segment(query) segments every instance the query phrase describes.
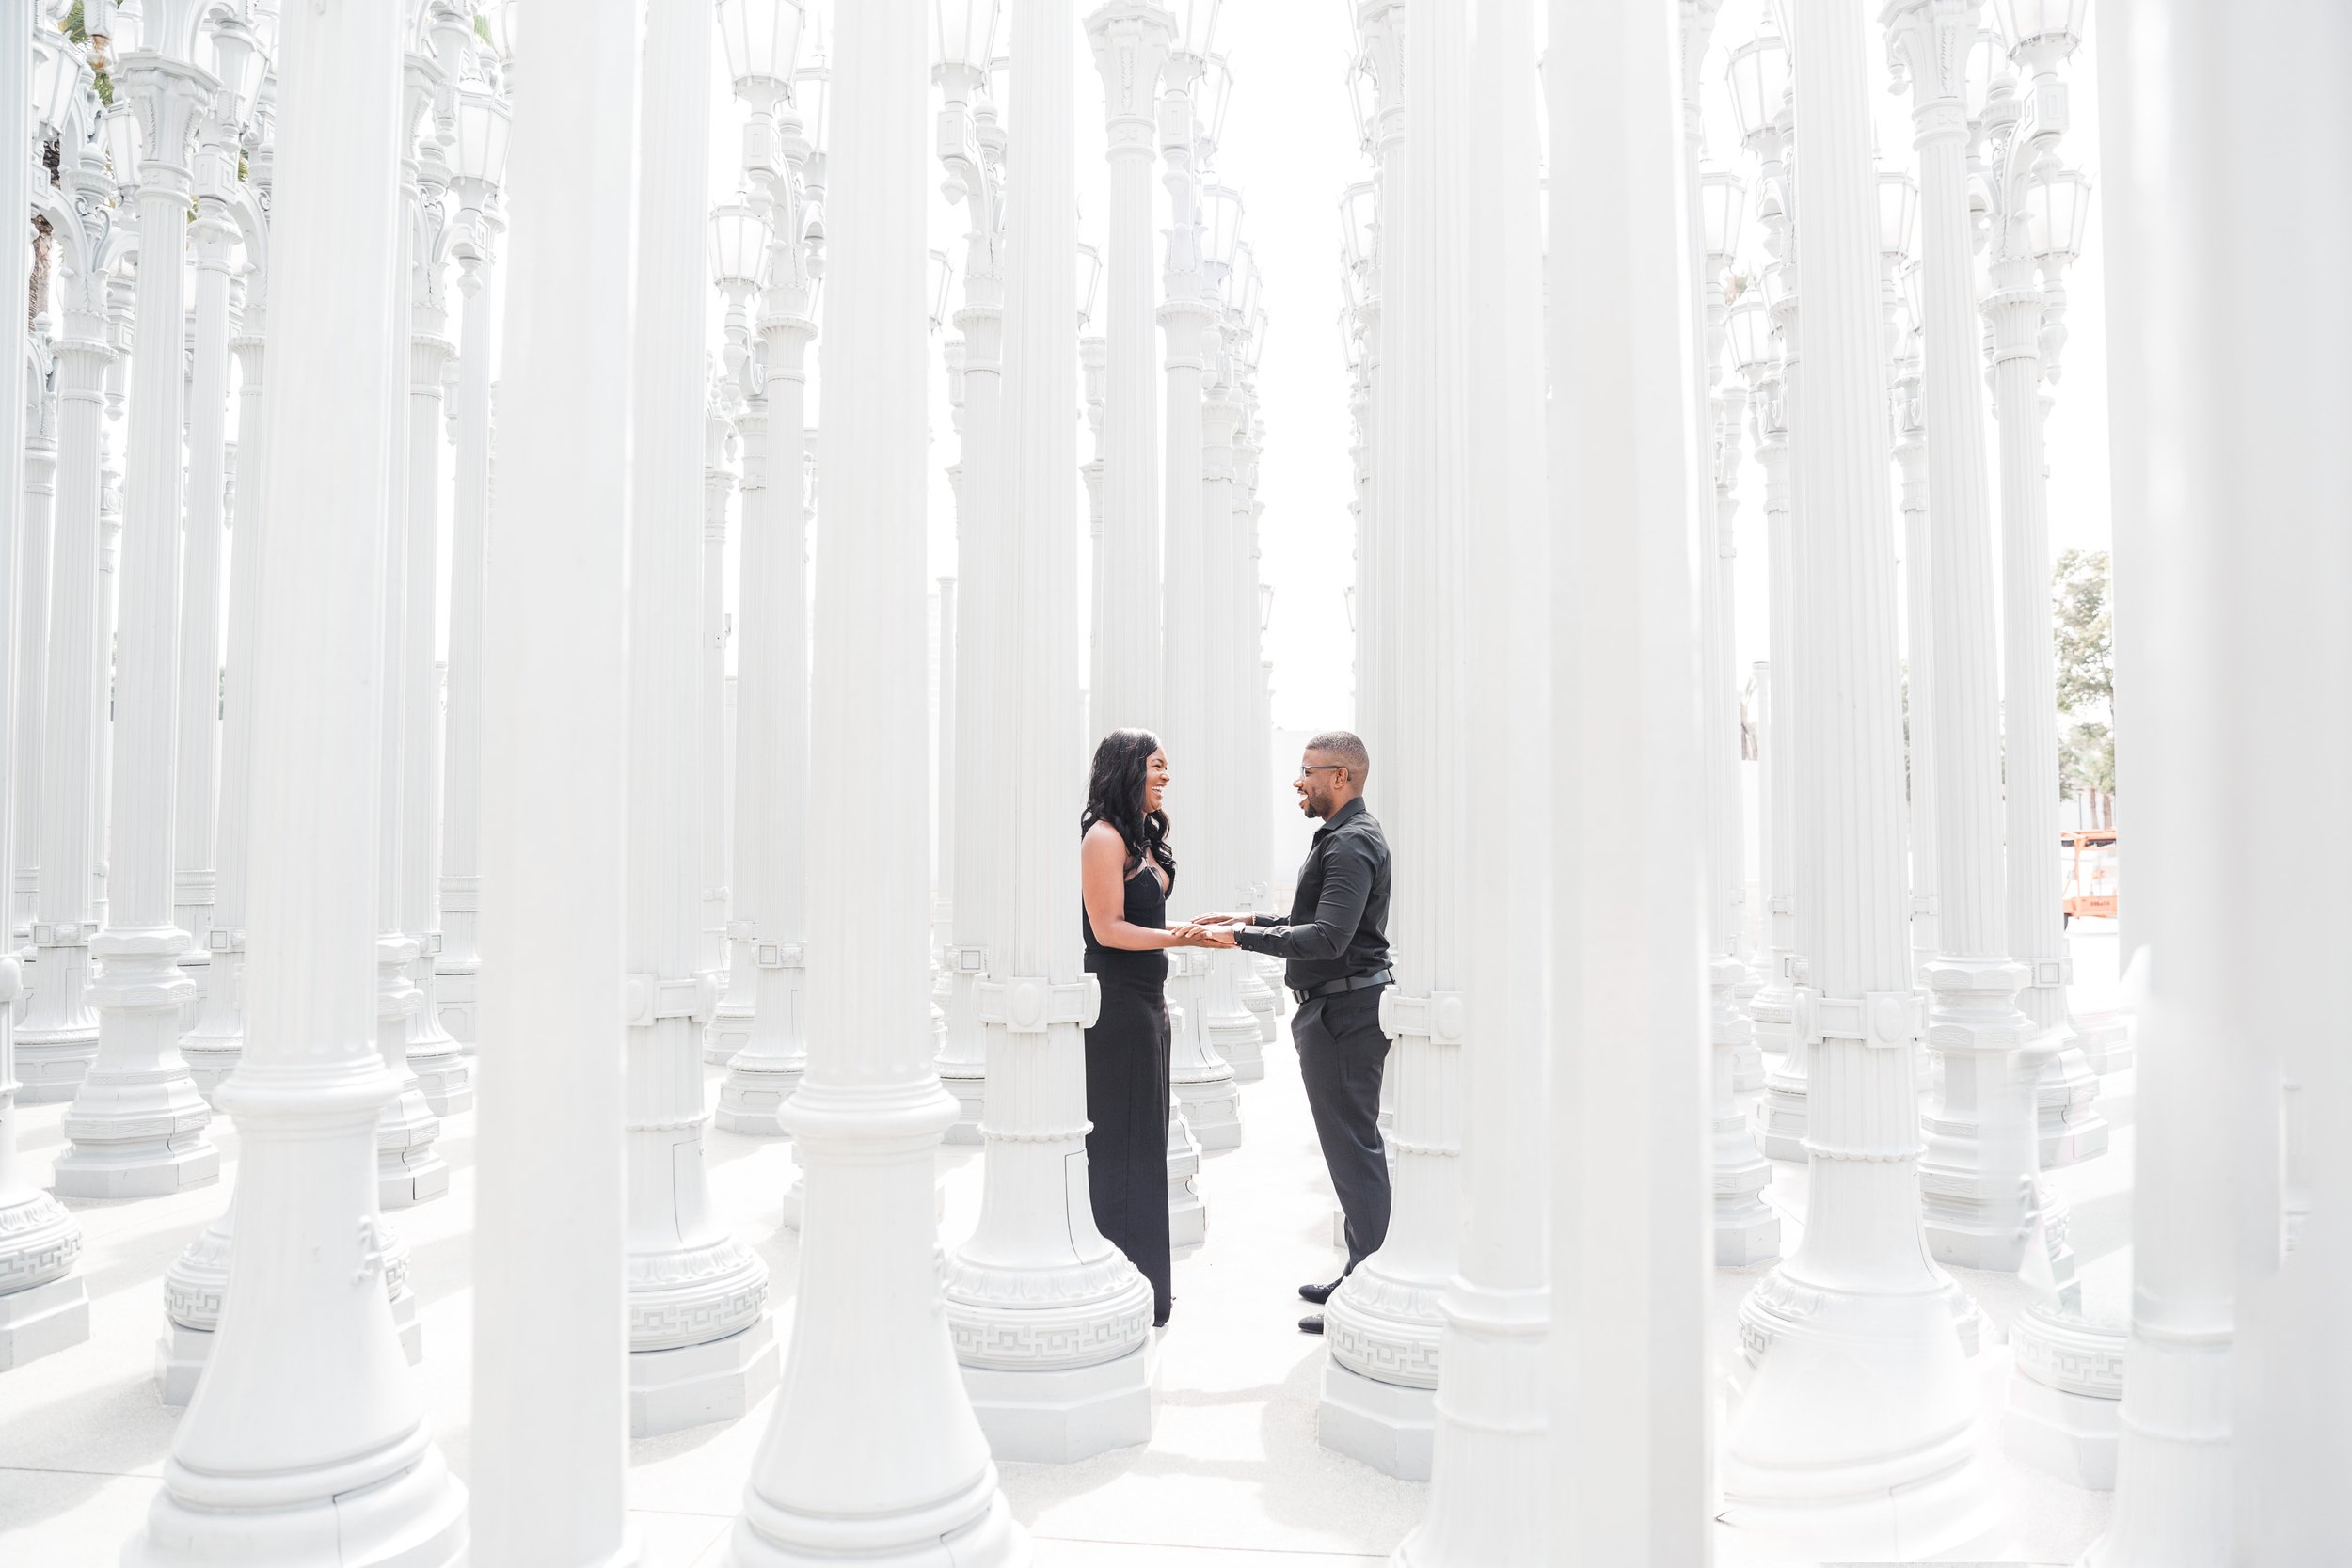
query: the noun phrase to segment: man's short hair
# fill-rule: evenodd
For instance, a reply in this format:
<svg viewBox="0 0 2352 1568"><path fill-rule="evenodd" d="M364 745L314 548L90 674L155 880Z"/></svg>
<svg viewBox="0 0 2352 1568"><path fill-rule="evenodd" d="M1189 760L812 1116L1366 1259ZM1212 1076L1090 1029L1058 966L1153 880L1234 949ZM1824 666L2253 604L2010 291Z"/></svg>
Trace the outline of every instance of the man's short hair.
<svg viewBox="0 0 2352 1568"><path fill-rule="evenodd" d="M1306 742L1303 750L1323 752L1347 766L1353 778L1360 784L1369 777L1369 753L1361 739L1353 733L1341 730L1320 732Z"/></svg>

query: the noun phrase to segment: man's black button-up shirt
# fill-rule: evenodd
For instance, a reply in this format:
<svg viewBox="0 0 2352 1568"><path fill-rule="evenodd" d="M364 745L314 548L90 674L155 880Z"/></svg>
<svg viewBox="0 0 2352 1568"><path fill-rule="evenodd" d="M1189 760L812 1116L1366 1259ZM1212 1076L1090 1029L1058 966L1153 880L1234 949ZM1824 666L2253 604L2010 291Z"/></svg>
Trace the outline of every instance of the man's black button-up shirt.
<svg viewBox="0 0 2352 1568"><path fill-rule="evenodd" d="M1286 922L1260 913L1250 926L1235 928L1238 947L1284 958L1286 984L1293 990L1305 990L1333 981L1374 974L1389 967L1390 953L1384 931L1391 898L1391 857L1381 828L1359 798L1346 803L1318 829L1296 882L1292 911Z"/></svg>

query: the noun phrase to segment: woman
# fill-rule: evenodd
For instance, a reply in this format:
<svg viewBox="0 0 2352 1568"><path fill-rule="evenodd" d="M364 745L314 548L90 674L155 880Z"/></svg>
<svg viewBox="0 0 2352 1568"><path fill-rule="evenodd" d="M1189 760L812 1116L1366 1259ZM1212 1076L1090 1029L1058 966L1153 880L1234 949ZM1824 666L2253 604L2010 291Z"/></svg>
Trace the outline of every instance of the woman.
<svg viewBox="0 0 2352 1568"><path fill-rule="evenodd" d="M1171 1265L1166 1175L1171 1030L1164 995L1168 948L1190 944L1162 927L1175 868L1162 800L1170 775L1161 744L1148 731L1123 728L1107 736L1096 750L1082 826L1081 862L1086 969L1099 979L1101 998L1097 1022L1085 1032L1089 1194L1097 1228L1133 1262L1153 1287L1156 1326L1167 1324L1171 1304Z"/></svg>

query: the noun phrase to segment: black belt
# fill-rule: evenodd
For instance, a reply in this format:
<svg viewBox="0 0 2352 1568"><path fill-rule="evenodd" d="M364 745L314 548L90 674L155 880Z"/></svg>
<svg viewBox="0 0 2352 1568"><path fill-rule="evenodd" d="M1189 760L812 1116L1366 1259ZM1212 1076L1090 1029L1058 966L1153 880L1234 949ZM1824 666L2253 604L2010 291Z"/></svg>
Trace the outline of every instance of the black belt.
<svg viewBox="0 0 2352 1568"><path fill-rule="evenodd" d="M1385 969L1371 975L1346 977L1304 990L1293 989L1293 996L1302 1005L1307 1001L1355 990L1393 983L1392 972Z"/></svg>

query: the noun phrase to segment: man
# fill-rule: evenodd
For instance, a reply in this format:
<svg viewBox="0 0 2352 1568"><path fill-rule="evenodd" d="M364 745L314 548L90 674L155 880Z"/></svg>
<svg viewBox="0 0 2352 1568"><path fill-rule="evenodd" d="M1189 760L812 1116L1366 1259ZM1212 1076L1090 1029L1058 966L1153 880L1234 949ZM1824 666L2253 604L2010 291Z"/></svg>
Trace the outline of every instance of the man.
<svg viewBox="0 0 2352 1568"><path fill-rule="evenodd" d="M1283 958L1286 983L1298 1002L1291 1024L1310 1106L1328 1171L1343 1212L1348 1260L1341 1278L1383 1243L1391 1212L1390 1180L1376 1117L1388 1043L1379 1022L1380 996L1391 978L1385 927L1391 897L1391 858L1382 831L1361 800L1369 768L1368 752L1358 736L1331 730L1308 740L1295 784L1304 815L1323 821L1296 879L1292 911L1286 921L1264 915L1219 914L1200 917L1192 927L1212 942ZM1301 1286L1300 1297L1320 1307L1337 1288L1337 1281ZM1299 1321L1301 1331L1320 1335L1324 1325L1319 1312Z"/></svg>

